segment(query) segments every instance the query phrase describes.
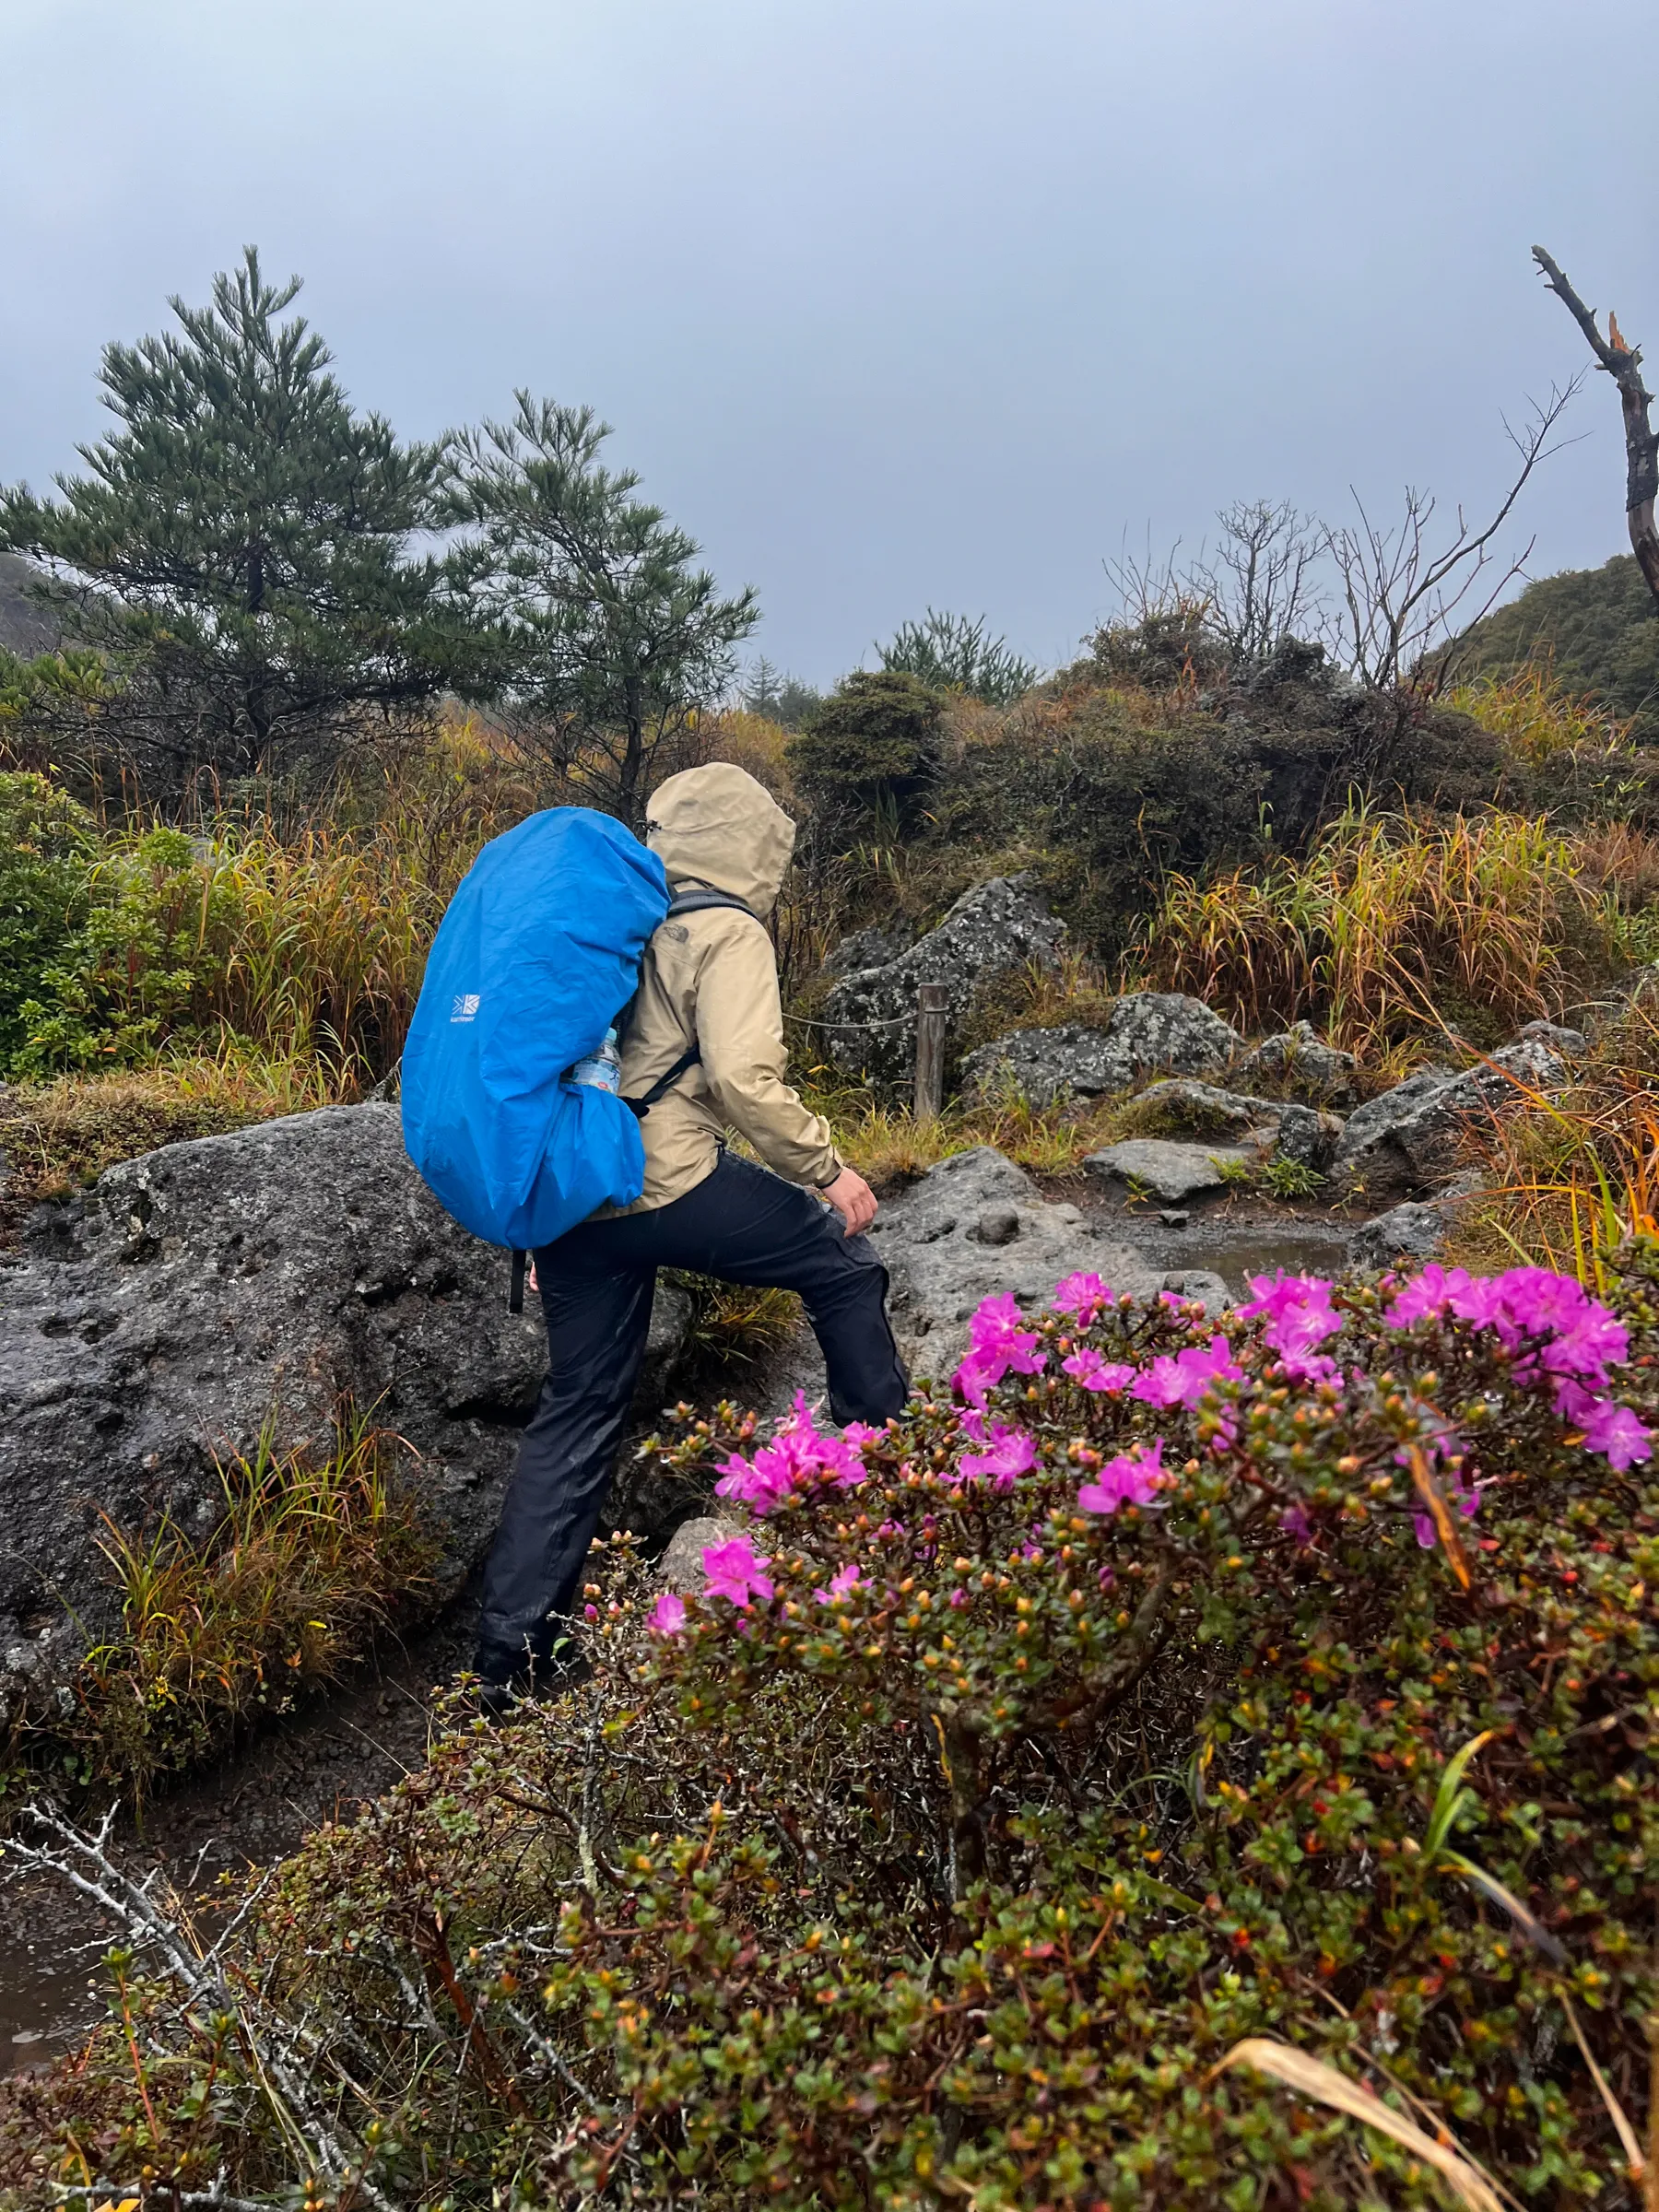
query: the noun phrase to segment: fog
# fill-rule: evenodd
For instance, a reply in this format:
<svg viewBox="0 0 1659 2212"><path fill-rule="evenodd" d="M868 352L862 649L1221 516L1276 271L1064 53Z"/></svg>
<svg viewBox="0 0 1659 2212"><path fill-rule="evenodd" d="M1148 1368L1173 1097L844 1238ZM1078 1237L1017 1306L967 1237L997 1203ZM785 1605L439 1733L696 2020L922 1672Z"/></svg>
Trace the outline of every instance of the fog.
<svg viewBox="0 0 1659 2212"><path fill-rule="evenodd" d="M823 683L927 605L980 614L1037 661L1058 662L1112 604L1102 563L1125 548L1198 547L1221 504L1264 495L1340 518L1353 489L1385 512L1410 481L1477 510L1501 489L1512 457L1502 425L1583 365L1583 340L1530 266L1532 242L1548 245L1586 298L1659 347L1659 236L1653 226L1652 6L1618 0L276 0L259 11L195 0L1 0L0 478L44 484L99 428L98 348L161 325L170 292L194 300L251 241L275 276L295 271L353 396L414 436L507 408L516 384L592 404L617 428L612 452L700 541L723 582L758 585L765 618L755 648ZM1622 445L1614 395L1594 378L1524 504L1515 548L1535 532L1535 573L1602 560L1622 547Z"/></svg>

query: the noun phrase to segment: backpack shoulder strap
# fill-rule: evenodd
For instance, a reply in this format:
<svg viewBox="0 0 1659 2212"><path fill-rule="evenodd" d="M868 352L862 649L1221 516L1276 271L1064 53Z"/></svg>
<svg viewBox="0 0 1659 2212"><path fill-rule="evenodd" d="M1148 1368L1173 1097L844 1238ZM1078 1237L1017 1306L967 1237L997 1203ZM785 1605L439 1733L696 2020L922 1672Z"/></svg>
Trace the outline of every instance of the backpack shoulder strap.
<svg viewBox="0 0 1659 2212"><path fill-rule="evenodd" d="M669 905L667 919L689 912L724 908L742 912L756 920L759 919L745 901L733 895L707 887L696 886L676 894Z"/></svg>
<svg viewBox="0 0 1659 2212"><path fill-rule="evenodd" d="M665 920L691 912L723 908L737 911L759 922L760 918L739 898L709 887L696 886L677 893L671 901ZM622 1101L641 1121L692 1066L700 1064L700 1050L695 1041L639 1099L624 1098Z"/></svg>

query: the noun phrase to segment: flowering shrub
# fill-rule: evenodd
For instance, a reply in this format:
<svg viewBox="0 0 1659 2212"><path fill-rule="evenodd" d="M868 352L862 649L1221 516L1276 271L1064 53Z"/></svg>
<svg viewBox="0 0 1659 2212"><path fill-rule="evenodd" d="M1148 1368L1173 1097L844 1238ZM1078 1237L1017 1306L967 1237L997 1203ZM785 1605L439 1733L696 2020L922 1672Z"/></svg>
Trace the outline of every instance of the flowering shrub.
<svg viewBox="0 0 1659 2212"><path fill-rule="evenodd" d="M824 1433L803 1402L770 1441L727 1407L664 1451L754 1515L749 1532L708 1548L701 1593L651 1596L628 1577L591 1587L596 1685L500 1735L462 1733L362 1824L313 1841L265 1910L247 1982L273 2015L244 2038L287 2036L330 2093L323 2181L345 2195L355 2159L394 2202L700 2201L720 2206L1434 2206L1444 2185L1407 2149L1221 2060L1245 2037L1292 2043L1451 2136L1523 2204L1636 2204L1609 2099L1641 2130L1659 1888L1659 1796L1649 1747L1659 1717L1659 1488L1651 1480L1659 1251L1628 1253L1615 1309L1536 1269L1356 1286L1265 1277L1219 1324L1171 1296L1141 1307L1089 1275L1071 1277L1045 1313L989 1300L958 1374L883 1430ZM183 2088L212 2065L223 2125L191 2120L189 2181L223 2161L243 2193L307 2179L232 2038L209 2053L203 2002L150 1996L146 2030ZM29 2090L29 2127L57 2143L126 2059L116 2038L70 2088ZM94 2112L126 2163L165 2172L178 2144L132 2103Z"/></svg>

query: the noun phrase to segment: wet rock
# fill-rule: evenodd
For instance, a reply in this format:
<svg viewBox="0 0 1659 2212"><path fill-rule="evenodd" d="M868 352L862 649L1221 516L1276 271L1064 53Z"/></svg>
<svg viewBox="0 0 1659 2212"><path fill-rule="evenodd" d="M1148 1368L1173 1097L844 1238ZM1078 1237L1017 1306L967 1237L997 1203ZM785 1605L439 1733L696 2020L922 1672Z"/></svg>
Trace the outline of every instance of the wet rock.
<svg viewBox="0 0 1659 2212"><path fill-rule="evenodd" d="M1020 1223L1018 1210L1011 1206L1004 1205L987 1208L980 1213L971 1232L981 1244L1000 1247L1010 1244L1020 1234Z"/></svg>
<svg viewBox="0 0 1659 2212"><path fill-rule="evenodd" d="M993 1147L979 1147L944 1161L900 1196L884 1204L869 1233L891 1279L889 1308L901 1352L914 1373L943 1381L952 1373L966 1351L969 1318L985 1297L1009 1290L1023 1307L1041 1311L1060 1280L1079 1269L1100 1273L1116 1288L1144 1297L1153 1294L1162 1277L1130 1248L1101 1234L1075 1206L1049 1202L1024 1171ZM988 1212L1013 1211L1019 1233L1005 1246L989 1245L969 1232Z"/></svg>
<svg viewBox="0 0 1659 2212"><path fill-rule="evenodd" d="M1242 1044L1236 1032L1200 1001L1180 994L1134 993L1120 996L1100 1026L1068 1025L1013 1031L966 1055L961 1066L970 1094L984 1098L1013 1088L1036 1107L1045 1107L1063 1095L1088 1097L1131 1087L1149 1074L1203 1077L1223 1070Z"/></svg>
<svg viewBox="0 0 1659 2212"><path fill-rule="evenodd" d="M8 1538L0 1560L0 1647L46 1637L57 1662L80 1641L68 1611L95 1637L115 1618L100 1513L123 1529L142 1529L165 1511L188 1532L208 1534L223 1504L216 1459L253 1452L268 1420L278 1450L329 1451L341 1400L407 1441L418 1456L411 1476L446 1545L439 1592L455 1586L488 1541L518 1437L546 1372L546 1336L539 1313L508 1314L506 1255L470 1238L432 1200L405 1156L396 1106L370 1103L287 1118L226 1135L176 1144L111 1169L86 1195L37 1211L23 1258L0 1271L0 1492ZM660 1389L686 1320L670 1297L653 1322L653 1374Z"/></svg>
<svg viewBox="0 0 1659 2212"><path fill-rule="evenodd" d="M1345 1125L1341 1117L1289 1101L1280 1108L1274 1147L1275 1158L1295 1161L1322 1175L1328 1172L1343 1137Z"/></svg>
<svg viewBox="0 0 1659 2212"><path fill-rule="evenodd" d="M659 1565L660 1579L666 1587L688 1594L700 1591L706 1580L701 1556L705 1547L724 1543L748 1533L749 1524L721 1514L704 1514L682 1523L669 1540Z"/></svg>
<svg viewBox="0 0 1659 2212"><path fill-rule="evenodd" d="M1253 1165L1254 1153L1240 1148L1218 1147L1153 1139L1129 1139L1084 1158L1085 1171L1102 1180L1134 1187L1144 1195L1171 1205L1226 1186L1225 1164Z"/></svg>
<svg viewBox="0 0 1659 2212"><path fill-rule="evenodd" d="M1578 1029L1539 1018L1526 1024L1517 1033L1512 1043L1535 1042L1566 1059L1582 1058L1588 1051L1588 1041L1583 1032Z"/></svg>
<svg viewBox="0 0 1659 2212"><path fill-rule="evenodd" d="M924 982L946 985L949 1018L960 1020L980 984L1032 962L1053 968L1066 926L1052 915L1023 877L994 878L962 895L941 924L896 959L866 970L844 974L829 994L825 1012L830 1056L841 1067L878 1081L902 1083L913 1074L917 992Z"/></svg>
<svg viewBox="0 0 1659 2212"><path fill-rule="evenodd" d="M887 925L874 924L849 935L835 947L823 961L823 972L835 977L883 968L900 959L910 947L911 935L902 924Z"/></svg>
<svg viewBox="0 0 1659 2212"><path fill-rule="evenodd" d="M1315 1104L1342 1106L1351 1100L1356 1063L1354 1055L1334 1047L1320 1039L1311 1024L1303 1020L1285 1032L1261 1040L1231 1070L1233 1083L1247 1089L1253 1081L1266 1083L1274 1089Z"/></svg>
<svg viewBox="0 0 1659 2212"><path fill-rule="evenodd" d="M1194 1269L1170 1273L1163 1277L1161 1289L1187 1300L1201 1301L1209 1316L1218 1315L1233 1302L1226 1283L1220 1276L1213 1271Z"/></svg>
<svg viewBox="0 0 1659 2212"><path fill-rule="evenodd" d="M1405 1259L1421 1263L1437 1257L1444 1243L1448 1226L1442 1212L1436 1206L1407 1201L1359 1226L1349 1240L1348 1265L1358 1271L1382 1270Z"/></svg>
<svg viewBox="0 0 1659 2212"><path fill-rule="evenodd" d="M1477 1065L1462 1072L1436 1069L1423 1071L1356 1110L1347 1121L1333 1165L1373 1188L1376 1179L1403 1181L1407 1188L1430 1180L1446 1165L1453 1141L1464 1127L1524 1104L1532 1091L1551 1092L1566 1081L1566 1062L1546 1043L1535 1037L1505 1046Z"/></svg>

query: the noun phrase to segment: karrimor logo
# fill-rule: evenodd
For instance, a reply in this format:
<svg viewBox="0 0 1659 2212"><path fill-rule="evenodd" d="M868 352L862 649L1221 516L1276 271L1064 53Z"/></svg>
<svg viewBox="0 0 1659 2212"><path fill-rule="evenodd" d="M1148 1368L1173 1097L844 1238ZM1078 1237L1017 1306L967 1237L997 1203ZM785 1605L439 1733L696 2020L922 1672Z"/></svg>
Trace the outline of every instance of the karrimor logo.
<svg viewBox="0 0 1659 2212"><path fill-rule="evenodd" d="M480 994L456 994L453 1001L452 1022L469 1022L474 1019L480 1005Z"/></svg>

